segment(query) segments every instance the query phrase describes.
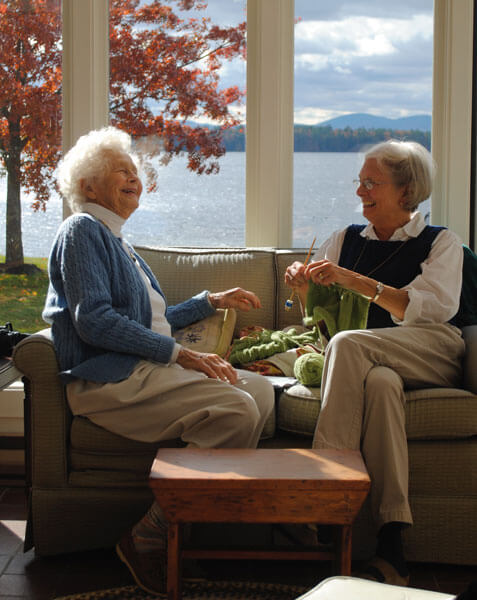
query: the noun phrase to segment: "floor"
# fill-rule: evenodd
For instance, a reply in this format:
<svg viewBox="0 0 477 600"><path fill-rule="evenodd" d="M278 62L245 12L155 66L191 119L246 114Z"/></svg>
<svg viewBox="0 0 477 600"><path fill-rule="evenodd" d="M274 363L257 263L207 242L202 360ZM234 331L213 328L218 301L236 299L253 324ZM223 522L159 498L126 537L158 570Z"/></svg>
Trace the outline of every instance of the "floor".
<svg viewBox="0 0 477 600"><path fill-rule="evenodd" d="M115 555L114 550L100 550L50 557L36 557L33 549L24 554L22 545L26 522L26 500L23 486L9 482L8 486L0 486L0 599L5 600L50 600L65 595L133 584L128 571ZM311 588L321 580L332 575L331 565L327 563L295 562L277 565L269 561L206 561L202 565L208 577L215 579L251 579L303 585ZM449 565L412 563L410 567L411 573L411 586L419 588L443 592L456 595L466 589L469 583L477 577L475 567Z"/></svg>

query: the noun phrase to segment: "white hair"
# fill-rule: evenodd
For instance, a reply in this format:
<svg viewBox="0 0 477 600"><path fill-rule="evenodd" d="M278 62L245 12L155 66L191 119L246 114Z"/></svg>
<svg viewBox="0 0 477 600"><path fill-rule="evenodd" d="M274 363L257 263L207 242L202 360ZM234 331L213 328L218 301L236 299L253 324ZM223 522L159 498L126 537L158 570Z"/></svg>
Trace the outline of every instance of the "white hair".
<svg viewBox="0 0 477 600"><path fill-rule="evenodd" d="M391 139L373 146L365 155L365 159L375 158L379 166L384 167L389 171L393 183L398 187L406 186L406 209L414 211L420 203L428 198L431 194L435 168L435 164L429 151L423 146L416 142Z"/></svg>
<svg viewBox="0 0 477 600"><path fill-rule="evenodd" d="M83 206L88 200L83 191L81 184L82 179L88 181L95 177L100 177L108 170L111 154L121 152L127 153L139 168L139 158L131 152L132 146L131 136L122 130L110 126L98 130L94 130L80 137L75 144L66 154L58 165L57 180L60 192L69 205L73 212L81 212Z"/></svg>

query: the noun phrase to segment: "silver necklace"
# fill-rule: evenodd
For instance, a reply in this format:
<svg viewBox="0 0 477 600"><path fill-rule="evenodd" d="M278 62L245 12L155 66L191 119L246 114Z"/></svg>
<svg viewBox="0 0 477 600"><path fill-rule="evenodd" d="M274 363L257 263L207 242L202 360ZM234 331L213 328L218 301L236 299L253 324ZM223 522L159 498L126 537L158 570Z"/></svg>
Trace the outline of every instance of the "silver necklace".
<svg viewBox="0 0 477 600"><path fill-rule="evenodd" d="M394 256L398 253L403 246L409 241L409 239L402 242L388 257L375 267L371 269L368 273L362 275L369 276L375 272L379 269L385 264ZM363 255L369 240L370 239L366 238L365 243L362 248L360 253L351 270L355 271L357 266L361 259Z"/></svg>

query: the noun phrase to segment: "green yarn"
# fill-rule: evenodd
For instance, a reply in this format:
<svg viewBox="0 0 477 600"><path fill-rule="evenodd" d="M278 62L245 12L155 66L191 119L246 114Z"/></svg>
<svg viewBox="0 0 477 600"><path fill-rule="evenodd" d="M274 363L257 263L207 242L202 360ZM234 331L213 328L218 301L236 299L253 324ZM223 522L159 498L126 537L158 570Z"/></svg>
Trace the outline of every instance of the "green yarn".
<svg viewBox="0 0 477 600"><path fill-rule="evenodd" d="M324 362L324 355L316 352L306 353L296 359L294 366L294 374L298 382L306 386L315 387L319 387L321 384L322 374Z"/></svg>

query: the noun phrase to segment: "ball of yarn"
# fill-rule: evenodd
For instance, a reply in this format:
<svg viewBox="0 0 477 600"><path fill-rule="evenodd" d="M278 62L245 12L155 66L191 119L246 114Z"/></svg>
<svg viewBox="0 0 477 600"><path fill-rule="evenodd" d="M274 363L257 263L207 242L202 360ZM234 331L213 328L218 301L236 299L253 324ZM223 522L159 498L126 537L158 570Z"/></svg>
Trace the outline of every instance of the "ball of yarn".
<svg viewBox="0 0 477 600"><path fill-rule="evenodd" d="M294 364L294 374L299 383L307 386L318 387L321 385L322 374L324 361L324 355L314 352L304 354L297 359Z"/></svg>

